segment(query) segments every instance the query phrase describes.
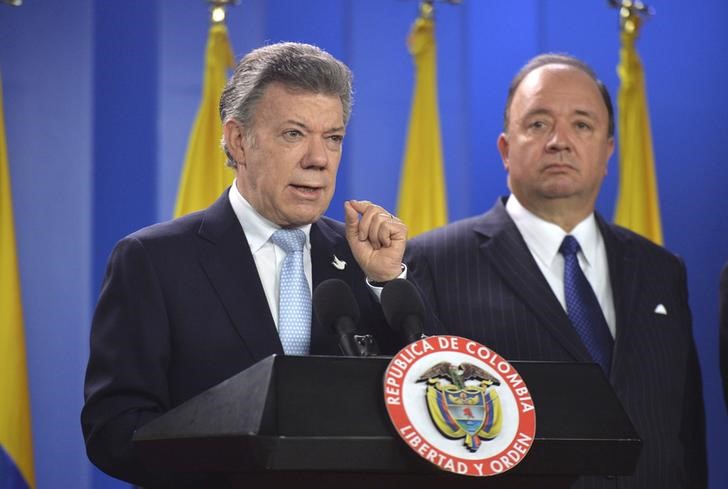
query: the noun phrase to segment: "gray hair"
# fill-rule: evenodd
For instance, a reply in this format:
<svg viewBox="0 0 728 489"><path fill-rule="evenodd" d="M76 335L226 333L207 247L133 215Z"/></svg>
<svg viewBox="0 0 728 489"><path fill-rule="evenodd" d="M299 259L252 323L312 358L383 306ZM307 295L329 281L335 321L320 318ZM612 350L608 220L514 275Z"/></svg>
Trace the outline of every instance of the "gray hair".
<svg viewBox="0 0 728 489"><path fill-rule="evenodd" d="M587 74L595 83L600 92L608 112L608 136L613 137L615 128L613 107L610 95L604 83L599 79L594 71L589 65L575 57L567 54L557 53L545 53L535 57L526 63L513 78L509 87L504 113L503 131L507 134L510 115L510 109L516 90L527 75L538 68L548 65L555 64L571 66Z"/></svg>
<svg viewBox="0 0 728 489"><path fill-rule="evenodd" d="M223 125L230 120L236 120L245 127L252 127L255 108L269 84L277 82L291 88L339 97L342 103L344 124L348 123L353 102L352 85L352 73L346 65L327 52L315 46L301 43L285 42L265 46L251 51L240 60L222 92L219 107L220 115ZM227 165L234 168L238 164L231 158L223 139L223 148L228 158Z"/></svg>

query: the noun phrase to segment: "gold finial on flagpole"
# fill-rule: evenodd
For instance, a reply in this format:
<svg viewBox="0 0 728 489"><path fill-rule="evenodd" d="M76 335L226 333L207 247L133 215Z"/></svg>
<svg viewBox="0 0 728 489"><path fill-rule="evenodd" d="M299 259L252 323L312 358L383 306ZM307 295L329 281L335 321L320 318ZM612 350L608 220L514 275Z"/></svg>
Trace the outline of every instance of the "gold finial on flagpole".
<svg viewBox="0 0 728 489"><path fill-rule="evenodd" d="M433 0L421 0L419 7L419 17L423 19L430 19L433 17L434 9Z"/></svg>
<svg viewBox="0 0 728 489"><path fill-rule="evenodd" d="M619 9L620 22L620 26L622 30L628 33L636 33L639 29L644 20L655 14L655 10L651 7L639 0L608 0L611 7Z"/></svg>
<svg viewBox="0 0 728 489"><path fill-rule="evenodd" d="M234 6L239 4L239 0L205 0L210 4L211 22L216 23L220 23L224 22L226 15L226 7L231 5Z"/></svg>
<svg viewBox="0 0 728 489"><path fill-rule="evenodd" d="M435 1L442 3L446 3L452 5L456 5L461 4L463 0L421 0L419 6L419 17L423 19L432 19L434 14L434 5Z"/></svg>

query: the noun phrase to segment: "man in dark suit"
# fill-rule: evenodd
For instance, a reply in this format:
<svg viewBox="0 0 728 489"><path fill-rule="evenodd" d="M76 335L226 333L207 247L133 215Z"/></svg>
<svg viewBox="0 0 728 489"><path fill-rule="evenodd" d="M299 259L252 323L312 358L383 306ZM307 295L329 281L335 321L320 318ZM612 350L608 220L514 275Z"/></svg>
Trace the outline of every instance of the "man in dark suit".
<svg viewBox="0 0 728 489"><path fill-rule="evenodd" d="M599 361L644 443L633 477L583 477L576 486L588 488L705 488L707 483L704 412L700 371L692 334L685 266L675 255L628 230L609 224L595 210L595 202L613 150L613 110L607 90L588 66L571 56L543 55L532 59L512 80L506 103L503 131L497 144L507 173L511 195L500 199L487 213L457 222L415 238L409 243L406 258L410 276L420 286L448 332L481 341L509 360ZM577 309L565 270L577 271L588 283L584 297L588 295L596 313L583 337L578 330ZM577 242L576 261L567 262L567 243ZM601 348L594 347L593 338L599 336Z"/></svg>
<svg viewBox="0 0 728 489"><path fill-rule="evenodd" d="M289 346L282 339L284 296L282 271L289 253L298 256L300 284L310 302L310 291L327 278L339 278L350 285L362 312L361 326L369 328L384 353L394 353L398 345L385 324L372 283L385 282L401 275L407 231L404 225L381 207L360 200L345 203L346 224L322 217L332 198L345 130L351 110L351 74L347 66L313 45L281 43L254 50L241 60L223 92L220 103L224 149L235 174L234 184L208 209L137 231L119 242L112 253L92 324L90 357L87 370L82 424L89 459L108 474L140 485L182 487L186 481L206 488L208 483L147 472L132 450L133 431L188 399L272 354L339 354L336 338L313 318ZM289 252L274 237L281 228L302 237L299 250ZM311 308L296 312L289 321L310 317Z"/></svg>

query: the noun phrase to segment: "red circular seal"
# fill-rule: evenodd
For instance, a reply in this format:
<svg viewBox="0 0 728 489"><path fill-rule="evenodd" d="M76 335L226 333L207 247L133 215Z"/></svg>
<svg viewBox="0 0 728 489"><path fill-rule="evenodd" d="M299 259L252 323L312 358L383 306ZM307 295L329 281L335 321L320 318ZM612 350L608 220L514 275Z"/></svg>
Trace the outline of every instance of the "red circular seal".
<svg viewBox="0 0 728 489"><path fill-rule="evenodd" d="M536 421L534 404L525 382L511 364L489 348L469 339L453 336L431 336L409 344L390 361L384 376L384 395L385 405L393 425L404 442L420 456L444 470L470 476L490 476L510 470L523 460L534 442Z"/></svg>

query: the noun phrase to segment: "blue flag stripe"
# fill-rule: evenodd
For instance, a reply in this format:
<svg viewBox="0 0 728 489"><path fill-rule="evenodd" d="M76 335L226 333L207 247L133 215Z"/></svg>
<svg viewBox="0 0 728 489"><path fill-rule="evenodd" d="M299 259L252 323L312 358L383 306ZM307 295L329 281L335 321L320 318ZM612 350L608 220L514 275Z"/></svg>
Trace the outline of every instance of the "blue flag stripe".
<svg viewBox="0 0 728 489"><path fill-rule="evenodd" d="M0 447L0 489L30 489L30 487L23 478L14 462L4 449L4 447Z"/></svg>

